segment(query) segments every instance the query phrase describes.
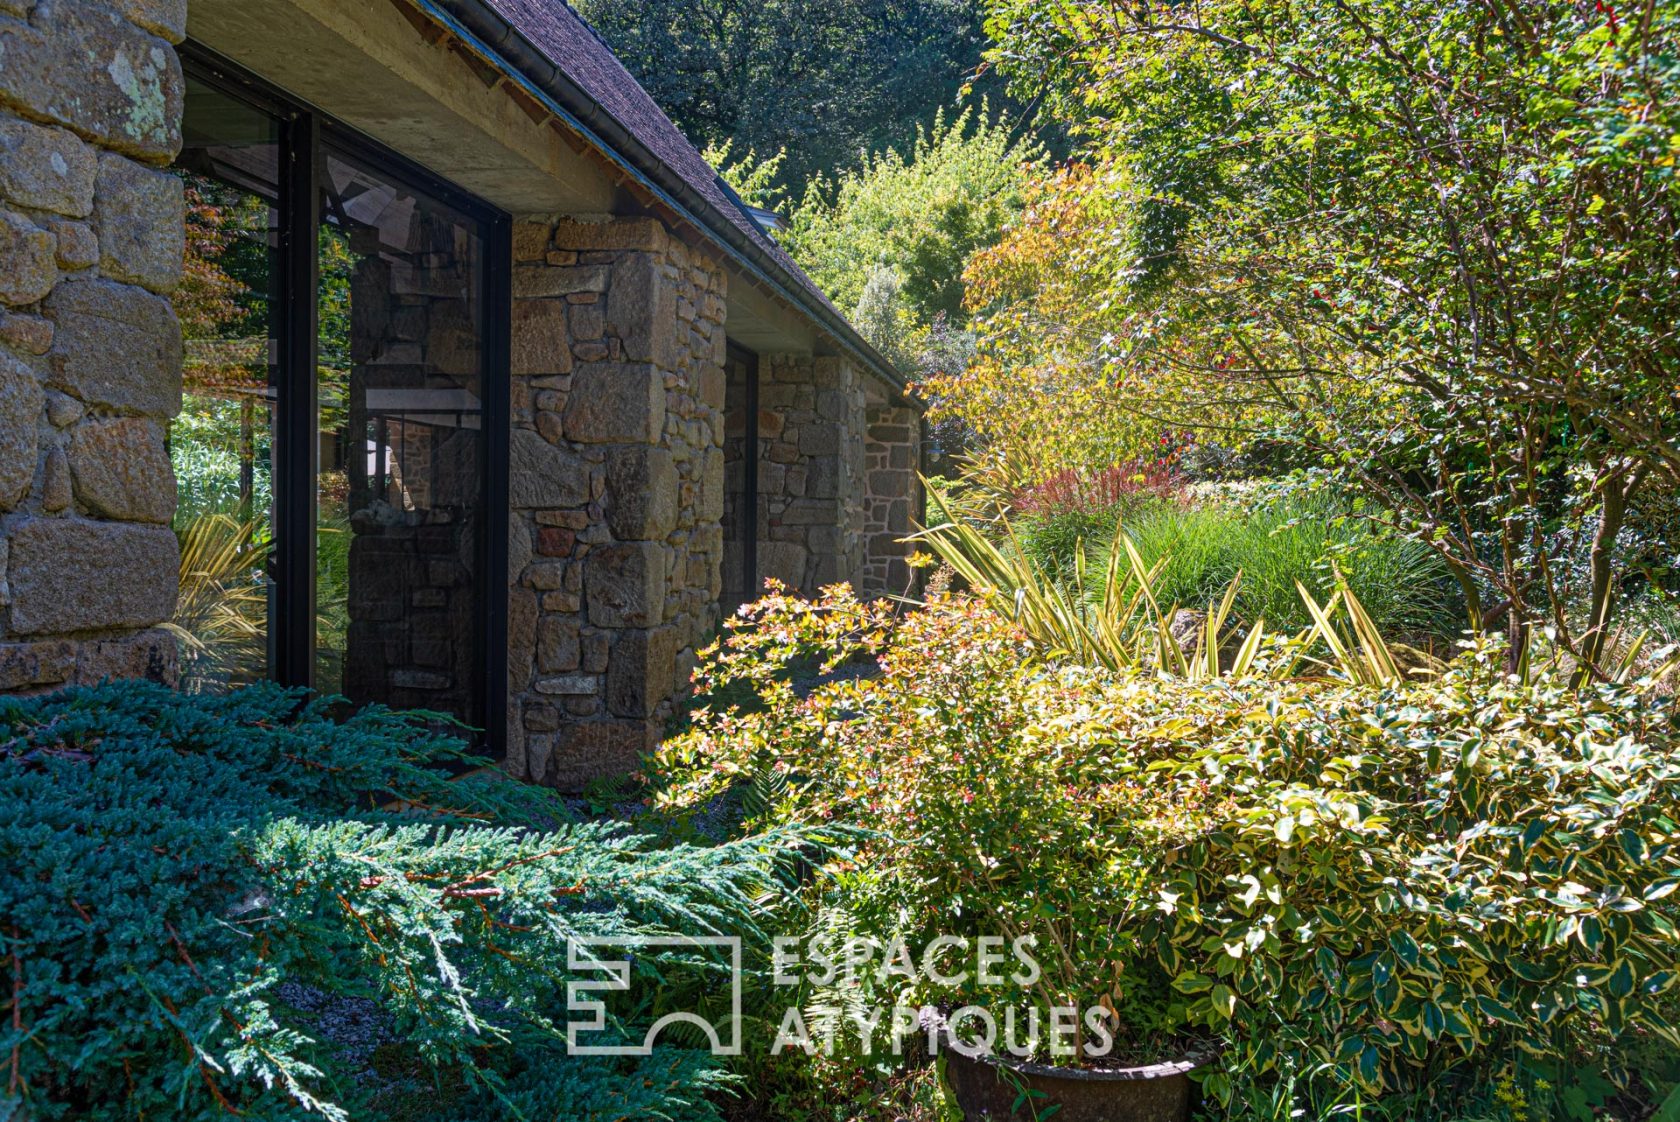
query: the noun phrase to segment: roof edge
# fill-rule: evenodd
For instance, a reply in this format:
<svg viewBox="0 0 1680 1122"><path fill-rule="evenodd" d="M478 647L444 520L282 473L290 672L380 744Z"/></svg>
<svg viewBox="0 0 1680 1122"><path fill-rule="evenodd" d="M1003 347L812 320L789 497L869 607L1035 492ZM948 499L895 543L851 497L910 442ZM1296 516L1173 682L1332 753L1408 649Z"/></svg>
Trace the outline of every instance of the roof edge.
<svg viewBox="0 0 1680 1122"><path fill-rule="evenodd" d="M915 404L902 375L835 309L813 300L780 262L723 215L562 70L505 18L481 0L409 0L543 105L584 140L678 214L741 267L819 325L878 378ZM732 189L726 196L738 200Z"/></svg>

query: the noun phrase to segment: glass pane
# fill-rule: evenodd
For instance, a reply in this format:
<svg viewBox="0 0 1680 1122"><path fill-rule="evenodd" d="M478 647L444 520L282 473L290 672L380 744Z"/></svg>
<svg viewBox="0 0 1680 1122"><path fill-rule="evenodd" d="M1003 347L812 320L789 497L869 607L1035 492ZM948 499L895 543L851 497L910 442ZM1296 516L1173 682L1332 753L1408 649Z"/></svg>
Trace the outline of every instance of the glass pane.
<svg viewBox="0 0 1680 1122"><path fill-rule="evenodd" d="M182 546L180 595L175 619L182 659L182 688L195 692L218 690L265 677L269 671L274 597L269 574L274 522L273 474L276 337L278 123L266 114L199 81L188 80L184 120L185 145L175 168L185 183L187 230L184 281L173 299L183 327L186 353L183 408L169 430L169 448L180 495L174 525Z"/></svg>
<svg viewBox="0 0 1680 1122"><path fill-rule="evenodd" d="M482 713L478 621L483 617L477 580L484 451L481 417L483 241L478 223L337 153L324 162L321 241L316 687L345 695L351 702L436 709L479 724Z"/></svg>
<svg viewBox="0 0 1680 1122"><path fill-rule="evenodd" d="M725 424L725 500L722 522L724 545L721 606L725 614L731 614L743 603L757 598L757 581L747 571L749 539L758 531L747 488L747 456L759 454L758 448L748 448L750 435L755 427L749 414L752 397L749 382L756 372L754 366L731 350L726 363Z"/></svg>

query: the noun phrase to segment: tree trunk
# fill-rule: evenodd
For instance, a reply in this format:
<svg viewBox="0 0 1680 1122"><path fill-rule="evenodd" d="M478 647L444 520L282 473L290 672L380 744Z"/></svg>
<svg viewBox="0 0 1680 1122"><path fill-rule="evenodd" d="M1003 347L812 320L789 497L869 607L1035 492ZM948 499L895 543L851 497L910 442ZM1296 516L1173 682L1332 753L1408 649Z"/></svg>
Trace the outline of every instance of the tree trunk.
<svg viewBox="0 0 1680 1122"><path fill-rule="evenodd" d="M1643 478L1643 468L1612 475L1602 488L1600 521L1594 535L1590 555L1589 628L1580 647L1579 655L1582 664L1577 673L1577 683L1581 684L1593 677L1603 675L1601 664L1609 643L1611 621L1614 609L1614 545L1625 520L1629 500Z"/></svg>

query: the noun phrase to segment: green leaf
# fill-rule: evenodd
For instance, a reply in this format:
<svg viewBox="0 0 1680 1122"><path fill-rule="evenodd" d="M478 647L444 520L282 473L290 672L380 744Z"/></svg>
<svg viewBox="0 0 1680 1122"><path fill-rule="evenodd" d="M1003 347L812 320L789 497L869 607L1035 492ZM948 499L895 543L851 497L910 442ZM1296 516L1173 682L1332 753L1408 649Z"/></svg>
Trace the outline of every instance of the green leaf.
<svg viewBox="0 0 1680 1122"><path fill-rule="evenodd" d="M1484 1015L1493 1020L1514 1027L1523 1027L1523 1018L1513 1009L1507 1005L1489 997L1479 995L1476 1000L1478 1007Z"/></svg>
<svg viewBox="0 0 1680 1122"><path fill-rule="evenodd" d="M1634 992L1636 981L1634 972L1630 963L1624 958L1615 963L1605 983L1606 990L1613 998L1622 999L1630 996Z"/></svg>
<svg viewBox="0 0 1680 1122"><path fill-rule="evenodd" d="M1196 994L1206 992L1213 987L1213 980L1202 974L1193 972L1186 972L1178 975L1173 984L1175 989L1187 994Z"/></svg>

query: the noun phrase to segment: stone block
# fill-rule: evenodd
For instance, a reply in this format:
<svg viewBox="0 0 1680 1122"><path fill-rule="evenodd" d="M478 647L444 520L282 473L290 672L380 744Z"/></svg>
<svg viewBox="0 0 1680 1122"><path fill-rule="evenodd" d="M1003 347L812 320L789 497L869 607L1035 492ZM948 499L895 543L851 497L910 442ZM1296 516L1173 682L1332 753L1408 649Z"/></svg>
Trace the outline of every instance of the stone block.
<svg viewBox="0 0 1680 1122"><path fill-rule="evenodd" d="M137 27L115 9L89 0L41 0L28 23L0 19L0 105L27 118L65 126L107 148L159 163L172 159L180 149L184 82L178 58L169 42Z"/></svg>
<svg viewBox="0 0 1680 1122"><path fill-rule="evenodd" d="M57 258L57 239L51 232L38 226L23 215L0 209L0 304L21 305L38 302L50 292L58 279Z"/></svg>
<svg viewBox="0 0 1680 1122"><path fill-rule="evenodd" d="M535 685L536 690L544 695L560 697L573 697L594 696L599 688L599 680L592 674L570 674L538 679Z"/></svg>
<svg viewBox="0 0 1680 1122"><path fill-rule="evenodd" d="M57 239L56 256L59 269L67 271L75 271L96 265L99 260L99 249L98 240L91 226L85 222L66 219L51 219L47 225Z"/></svg>
<svg viewBox="0 0 1680 1122"><path fill-rule="evenodd" d="M516 516L510 519L508 542L508 572L511 579L515 581L532 559L532 549L530 529L523 519Z"/></svg>
<svg viewBox="0 0 1680 1122"><path fill-rule="evenodd" d="M600 305L596 304L570 304L570 319L573 337L579 341L596 340L603 338L606 333L604 311Z"/></svg>
<svg viewBox="0 0 1680 1122"><path fill-rule="evenodd" d="M98 241L101 271L110 279L138 284L159 294L171 292L181 281L185 241L183 181L174 174L150 168L118 154L105 153L100 156L93 221Z"/></svg>
<svg viewBox="0 0 1680 1122"><path fill-rule="evenodd" d="M186 37L187 0L114 0L119 11L133 23L166 39L172 43L179 43Z"/></svg>
<svg viewBox="0 0 1680 1122"><path fill-rule="evenodd" d="M512 509L531 509L580 506L589 501L589 469L579 455L550 443L537 433L526 429L513 429L510 434L509 455L509 502Z"/></svg>
<svg viewBox="0 0 1680 1122"><path fill-rule="evenodd" d="M17 506L28 493L34 479L38 462L38 431L43 402L43 391L33 371L20 360L0 350L0 508L11 509Z"/></svg>
<svg viewBox="0 0 1680 1122"><path fill-rule="evenodd" d="M707 362L701 369L697 386L697 394L702 403L713 410L722 410L725 406L727 383L727 375L724 367Z"/></svg>
<svg viewBox="0 0 1680 1122"><path fill-rule="evenodd" d="M576 293L599 293L607 291L609 271L605 265L560 266L562 267L521 265L513 270L512 294L517 299L562 297Z"/></svg>
<svg viewBox="0 0 1680 1122"><path fill-rule="evenodd" d="M180 326L168 301L142 289L105 280L77 280L59 284L42 306L54 326L53 346L49 352L49 386L66 391L86 403L168 419L180 410L182 381L182 342Z"/></svg>
<svg viewBox="0 0 1680 1122"><path fill-rule="evenodd" d="M54 689L70 683L75 677L79 644L72 640L46 640L48 641L0 643L0 693L26 693Z"/></svg>
<svg viewBox="0 0 1680 1122"><path fill-rule="evenodd" d="M73 498L72 480L68 457L62 447L56 444L49 447L45 461L41 492L41 506L44 511L51 513L67 510L71 505Z"/></svg>
<svg viewBox="0 0 1680 1122"><path fill-rule="evenodd" d="M781 516L784 524L790 526L833 525L840 521L837 505L833 500L801 499L789 503Z"/></svg>
<svg viewBox="0 0 1680 1122"><path fill-rule="evenodd" d="M540 556L563 558L570 557L576 548L577 535L575 531L561 527L543 526L537 530L537 546L536 551Z"/></svg>
<svg viewBox="0 0 1680 1122"><path fill-rule="evenodd" d="M631 630L622 634L611 650L606 686L606 699L609 710L618 717L649 717L676 691L676 656L682 645L677 629L672 626L649 630Z"/></svg>
<svg viewBox="0 0 1680 1122"><path fill-rule="evenodd" d="M94 150L68 130L0 117L0 197L17 205L74 217L84 217L92 210L97 162Z"/></svg>
<svg viewBox="0 0 1680 1122"><path fill-rule="evenodd" d="M524 709L523 726L533 732L554 732L560 727L560 714L552 705L535 703L526 705Z"/></svg>
<svg viewBox="0 0 1680 1122"><path fill-rule="evenodd" d="M50 349L54 332L52 323L40 316L0 311L0 342L26 355L43 355Z"/></svg>
<svg viewBox="0 0 1680 1122"><path fill-rule="evenodd" d="M179 681L179 652L176 638L172 633L159 629L149 629L130 636L84 642L78 645L76 668L72 682L77 685L95 685L107 681L144 679L173 686Z"/></svg>
<svg viewBox="0 0 1680 1122"><path fill-rule="evenodd" d="M508 590L508 683L510 692L517 693L526 689L530 682L535 661L538 606L536 592L514 586Z"/></svg>
<svg viewBox="0 0 1680 1122"><path fill-rule="evenodd" d="M613 449L608 455L606 476L608 525L615 537L623 541L663 540L677 524L677 477L674 456L668 448L654 446L630 446Z"/></svg>
<svg viewBox="0 0 1680 1122"><path fill-rule="evenodd" d="M550 241L551 227L547 222L516 222L512 229L512 253L514 261L522 263L539 261L543 260Z"/></svg>
<svg viewBox="0 0 1680 1122"><path fill-rule="evenodd" d="M842 423L848 420L848 405L847 396L843 391L826 389L817 392L815 398L815 406L819 416L828 421Z"/></svg>
<svg viewBox="0 0 1680 1122"><path fill-rule="evenodd" d="M529 778L526 728L516 720L516 706L511 700L508 706L508 718L504 738L504 747L505 755L499 763L503 770L511 779L525 780Z"/></svg>
<svg viewBox="0 0 1680 1122"><path fill-rule="evenodd" d="M19 635L64 634L85 631L149 627L172 617L177 595L179 555L176 537L167 527L40 518L22 521L13 531L8 575L12 594L12 630Z"/></svg>
<svg viewBox="0 0 1680 1122"><path fill-rule="evenodd" d="M757 553L760 580L774 578L796 590L803 587L808 553L803 546L787 542L760 542ZM754 589L751 596L755 597L760 589Z"/></svg>
<svg viewBox="0 0 1680 1122"><path fill-rule="evenodd" d="M800 429L799 448L802 455L813 456L835 455L839 453L841 444L841 427L836 424L807 424Z"/></svg>
<svg viewBox="0 0 1680 1122"><path fill-rule="evenodd" d="M902 444L910 442L912 430L909 425L884 423L871 423L866 431L870 441L878 443L891 444Z"/></svg>
<svg viewBox="0 0 1680 1122"><path fill-rule="evenodd" d="M550 786L569 792L581 791L593 781L620 776L635 770L640 764L643 756L655 744L655 731L650 722L639 720L609 720L572 723L563 728L557 738L545 781Z"/></svg>
<svg viewBox="0 0 1680 1122"><path fill-rule="evenodd" d="M669 238L662 224L654 218L612 218L594 222L562 219L554 229L554 244L564 249L579 252L634 250L649 252L663 252L669 244Z"/></svg>
<svg viewBox="0 0 1680 1122"><path fill-rule="evenodd" d="M807 477L805 495L811 498L833 499L840 496L841 463L837 457L823 457L811 461L807 466Z"/></svg>
<svg viewBox="0 0 1680 1122"><path fill-rule="evenodd" d="M715 448L707 450L702 470L702 500L699 511L699 517L702 522L719 523L723 517L726 497L725 472L725 459L721 450Z"/></svg>
<svg viewBox="0 0 1680 1122"><path fill-rule="evenodd" d="M70 464L77 498L92 512L118 521L168 523L174 515L177 499L176 484L160 426L154 420L131 418L91 419L75 428L70 445Z"/></svg>
<svg viewBox="0 0 1680 1122"><path fill-rule="evenodd" d="M581 664L580 624L575 619L551 616L543 618L538 625L538 668L545 673L554 673L578 670Z"/></svg>
<svg viewBox="0 0 1680 1122"><path fill-rule="evenodd" d="M585 588L590 623L603 628L650 627L662 622L666 583L665 547L651 542L635 542L605 546L592 551L585 560Z"/></svg>
<svg viewBox="0 0 1680 1122"><path fill-rule="evenodd" d="M510 352L511 372L515 375L544 375L569 373L573 366L565 301L551 299L515 300L512 309Z"/></svg>
<svg viewBox="0 0 1680 1122"><path fill-rule="evenodd" d="M582 443L659 443L664 427L666 400L663 375L657 368L645 364L594 363L577 368L565 412L564 428L567 438Z"/></svg>
<svg viewBox="0 0 1680 1122"><path fill-rule="evenodd" d="M527 778L536 783L546 783L553 751L555 738L553 734L541 733L533 733L527 736Z"/></svg>
<svg viewBox="0 0 1680 1122"><path fill-rule="evenodd" d="M671 284L662 274L654 258L650 254L629 253L613 267L612 287L607 300L607 329L621 341L626 358L633 362L649 362L664 370L676 370L682 348L678 341L687 334L676 314L676 297Z"/></svg>
<svg viewBox="0 0 1680 1122"><path fill-rule="evenodd" d="M867 481L869 495L885 498L901 498L910 494L913 483L911 475L908 471L887 470L870 471Z"/></svg>

